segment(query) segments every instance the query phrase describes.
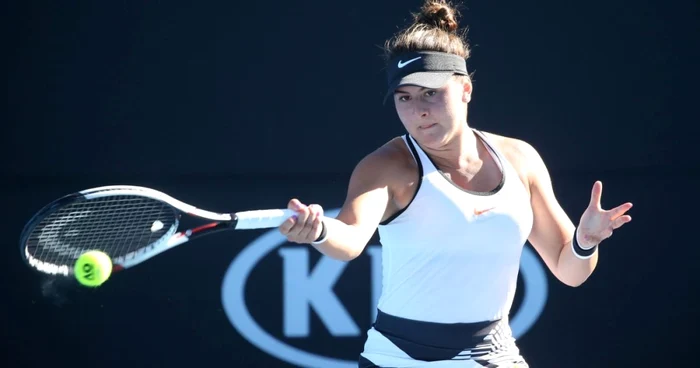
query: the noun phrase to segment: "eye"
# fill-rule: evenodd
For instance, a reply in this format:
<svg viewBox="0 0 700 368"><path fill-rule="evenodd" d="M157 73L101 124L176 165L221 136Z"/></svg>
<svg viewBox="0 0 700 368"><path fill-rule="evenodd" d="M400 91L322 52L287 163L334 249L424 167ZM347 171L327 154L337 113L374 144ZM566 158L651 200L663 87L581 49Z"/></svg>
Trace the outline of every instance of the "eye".
<svg viewBox="0 0 700 368"><path fill-rule="evenodd" d="M403 95L398 97L398 100L403 102L408 101L409 97L410 96Z"/></svg>
<svg viewBox="0 0 700 368"><path fill-rule="evenodd" d="M434 96L434 95L438 92L434 90L430 90L425 92L425 96L430 97Z"/></svg>

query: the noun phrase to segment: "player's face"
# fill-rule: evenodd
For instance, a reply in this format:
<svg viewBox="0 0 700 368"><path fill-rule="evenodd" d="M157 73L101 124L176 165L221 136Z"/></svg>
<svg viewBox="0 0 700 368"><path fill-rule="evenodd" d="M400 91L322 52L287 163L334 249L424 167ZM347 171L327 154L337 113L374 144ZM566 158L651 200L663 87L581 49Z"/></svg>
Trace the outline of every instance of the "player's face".
<svg viewBox="0 0 700 368"><path fill-rule="evenodd" d="M467 107L471 97L471 84L453 77L445 86L437 89L431 89L415 86L406 86L398 88L394 96L394 101L398 115L408 132L422 144L436 147L447 143L456 135L463 131L466 125Z"/></svg>

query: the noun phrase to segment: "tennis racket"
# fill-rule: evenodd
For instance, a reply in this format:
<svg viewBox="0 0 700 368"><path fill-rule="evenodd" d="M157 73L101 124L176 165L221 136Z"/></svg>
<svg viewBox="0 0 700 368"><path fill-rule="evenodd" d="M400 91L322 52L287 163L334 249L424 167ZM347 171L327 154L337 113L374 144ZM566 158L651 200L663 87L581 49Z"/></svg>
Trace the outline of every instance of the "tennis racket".
<svg viewBox="0 0 700 368"><path fill-rule="evenodd" d="M50 203L37 212L24 227L20 239L21 253L29 266L45 274L70 276L74 273L73 266L80 255L89 250L100 250L111 257L113 265L113 272L121 271L141 263L165 251L199 237L219 231L270 228L276 227L295 214L289 209L254 210L231 213L216 213L194 207L157 190L137 186L115 185L89 189L67 195ZM187 229L180 229L183 216L207 221L202 225Z"/></svg>

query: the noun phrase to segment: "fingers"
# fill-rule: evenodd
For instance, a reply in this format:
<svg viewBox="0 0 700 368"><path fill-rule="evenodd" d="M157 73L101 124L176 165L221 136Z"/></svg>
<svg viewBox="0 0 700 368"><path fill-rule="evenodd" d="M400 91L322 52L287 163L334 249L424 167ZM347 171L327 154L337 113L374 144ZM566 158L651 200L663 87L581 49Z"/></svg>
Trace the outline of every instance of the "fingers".
<svg viewBox="0 0 700 368"><path fill-rule="evenodd" d="M299 212L302 212L305 207L298 199L293 199L288 202L287 208L296 212L297 214L293 216L288 219L283 223L278 228L281 233L289 238L294 236L299 233L300 225L299 216ZM301 221L301 227L303 227L303 221Z"/></svg>
<svg viewBox="0 0 700 368"><path fill-rule="evenodd" d="M593 186L589 206L598 209L602 208L600 204L601 202L602 186L602 182L600 181L596 181Z"/></svg>
<svg viewBox="0 0 700 368"><path fill-rule="evenodd" d="M296 199L292 199L288 204L288 208L296 212L296 215L292 217L294 219L293 224L285 235L287 236L290 241L298 242L303 236L301 235L304 230L306 226L306 223L310 213L308 207Z"/></svg>
<svg viewBox="0 0 700 368"><path fill-rule="evenodd" d="M314 213L318 216L323 216L323 209L320 205L314 204L310 204L309 207L312 213Z"/></svg>
<svg viewBox="0 0 700 368"><path fill-rule="evenodd" d="M288 202L288 209L296 211L304 207L305 207L298 199L294 198Z"/></svg>
<svg viewBox="0 0 700 368"><path fill-rule="evenodd" d="M292 233L291 235L296 235L296 241L301 242L306 242L305 240L309 238L312 233L313 223L315 219L309 208L308 207L303 211L303 215L300 214L297 227L298 232L296 234Z"/></svg>
<svg viewBox="0 0 700 368"><path fill-rule="evenodd" d="M317 239L321 231L321 226L323 210L319 205L312 204L308 206L309 211L309 215L305 223L304 229L300 232L299 237L308 241L303 242L311 242Z"/></svg>
<svg viewBox="0 0 700 368"><path fill-rule="evenodd" d="M631 209L633 205L631 205L633 204L628 202L615 208L608 211L607 212L609 213L611 220L615 220L626 213L629 209Z"/></svg>
<svg viewBox="0 0 700 368"><path fill-rule="evenodd" d="M631 216L627 215L626 215L618 217L614 220L613 221L612 227L613 229L617 229L626 223L630 222L632 220Z"/></svg>
<svg viewBox="0 0 700 368"><path fill-rule="evenodd" d="M318 205L313 205L307 206L296 199L292 199L288 204L288 208L296 212L296 215L288 219L279 227L279 231L286 236L289 241L297 243L311 243L318 237L321 231L321 224L323 213L323 209Z"/></svg>
<svg viewBox="0 0 700 368"><path fill-rule="evenodd" d="M288 219L280 225L278 229L283 235L287 235L295 224L296 224L296 216L293 216Z"/></svg>

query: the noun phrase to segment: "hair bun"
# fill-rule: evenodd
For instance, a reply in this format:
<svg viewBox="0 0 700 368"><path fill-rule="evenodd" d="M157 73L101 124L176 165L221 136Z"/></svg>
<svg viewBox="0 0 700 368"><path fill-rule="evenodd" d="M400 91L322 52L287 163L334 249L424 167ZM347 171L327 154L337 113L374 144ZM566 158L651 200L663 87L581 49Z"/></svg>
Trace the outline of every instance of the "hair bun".
<svg viewBox="0 0 700 368"><path fill-rule="evenodd" d="M420 24L424 24L438 28L448 32L453 33L457 31L458 27L457 19L458 11L444 0L427 0L422 7L420 13L415 15L415 23Z"/></svg>

